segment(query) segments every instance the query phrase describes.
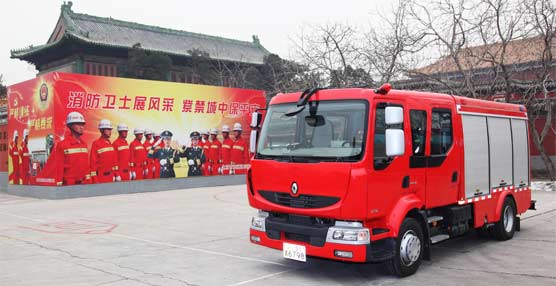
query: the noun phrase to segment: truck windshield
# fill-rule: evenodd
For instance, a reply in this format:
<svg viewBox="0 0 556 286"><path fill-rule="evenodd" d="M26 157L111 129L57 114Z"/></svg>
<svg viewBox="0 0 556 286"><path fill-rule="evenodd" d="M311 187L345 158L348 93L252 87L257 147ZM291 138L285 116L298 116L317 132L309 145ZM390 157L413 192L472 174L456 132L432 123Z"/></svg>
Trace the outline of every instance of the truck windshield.
<svg viewBox="0 0 556 286"><path fill-rule="evenodd" d="M257 149L257 159L280 159L294 162L315 161L357 161L361 159L365 145L368 105L365 100L343 100L341 101L316 101L310 102L303 111L293 116L287 116L286 113L297 105L293 104L282 104L270 106L262 129L259 143Z"/></svg>

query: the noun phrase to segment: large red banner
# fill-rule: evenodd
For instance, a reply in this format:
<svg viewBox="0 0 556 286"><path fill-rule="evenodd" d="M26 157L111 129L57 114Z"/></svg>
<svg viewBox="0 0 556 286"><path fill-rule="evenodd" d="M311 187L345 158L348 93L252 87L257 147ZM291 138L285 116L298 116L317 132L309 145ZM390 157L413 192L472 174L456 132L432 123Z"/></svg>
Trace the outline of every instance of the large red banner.
<svg viewBox="0 0 556 286"><path fill-rule="evenodd" d="M9 179L11 184L64 185L173 177L243 173L248 165L249 122L251 112L265 106L264 91L166 82L139 80L54 72L40 76L32 80L8 87Z"/></svg>

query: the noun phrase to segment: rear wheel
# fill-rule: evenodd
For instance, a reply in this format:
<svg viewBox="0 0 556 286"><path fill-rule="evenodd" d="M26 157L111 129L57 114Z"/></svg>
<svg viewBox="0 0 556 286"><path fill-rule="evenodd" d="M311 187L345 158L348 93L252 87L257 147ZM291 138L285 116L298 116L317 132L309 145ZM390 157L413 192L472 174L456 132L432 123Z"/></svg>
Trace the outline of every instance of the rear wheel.
<svg viewBox="0 0 556 286"><path fill-rule="evenodd" d="M424 249L423 233L420 225L418 221L412 218L405 218L401 226L396 242L395 255L391 260L386 262L386 266L391 274L401 277L405 277L414 274L417 270L422 260Z"/></svg>
<svg viewBox="0 0 556 286"><path fill-rule="evenodd" d="M495 238L502 241L511 239L515 233L516 227L516 207L514 202L511 197L506 197L503 204L502 209L500 220L495 224L492 230L492 233Z"/></svg>

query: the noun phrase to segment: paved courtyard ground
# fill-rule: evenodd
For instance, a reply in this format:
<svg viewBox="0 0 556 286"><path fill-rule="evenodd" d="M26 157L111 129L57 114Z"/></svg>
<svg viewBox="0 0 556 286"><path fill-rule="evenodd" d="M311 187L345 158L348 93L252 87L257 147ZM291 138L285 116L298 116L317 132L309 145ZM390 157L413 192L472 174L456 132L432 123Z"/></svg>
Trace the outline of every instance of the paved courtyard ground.
<svg viewBox="0 0 556 286"><path fill-rule="evenodd" d="M251 216L256 212L248 206L244 185L51 201L12 196L0 193L0 285L108 285L112 286L137 285L406 285L556 285L556 192L533 191L533 199L537 199L537 211L529 211L522 218L521 230L511 241L501 242L478 238L473 234L434 246L431 261L424 261L416 275L403 279L398 279L387 274L381 265L352 264L309 258L307 263L286 260L281 257L281 252L250 244L248 240L248 229Z"/></svg>

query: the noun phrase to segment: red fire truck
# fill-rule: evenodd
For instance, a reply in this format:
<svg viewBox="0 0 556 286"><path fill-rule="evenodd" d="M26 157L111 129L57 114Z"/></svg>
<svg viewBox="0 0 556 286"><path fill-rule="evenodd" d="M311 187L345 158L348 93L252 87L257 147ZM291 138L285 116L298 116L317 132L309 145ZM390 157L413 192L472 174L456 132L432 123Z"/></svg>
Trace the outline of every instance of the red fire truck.
<svg viewBox="0 0 556 286"><path fill-rule="evenodd" d="M247 178L249 204L258 210L250 225L250 241L255 244L281 250L285 258L303 261L309 256L355 262L384 262L393 274L403 277L416 273L422 259L430 259L430 245L467 233L475 228L481 235L492 236L499 240L509 240L520 227L519 215L534 207L535 202L531 200L527 113L523 106L426 92L392 90L388 83L377 89L311 89L301 93L279 94L271 100L263 122L261 114L253 113L251 148L254 155Z"/></svg>

